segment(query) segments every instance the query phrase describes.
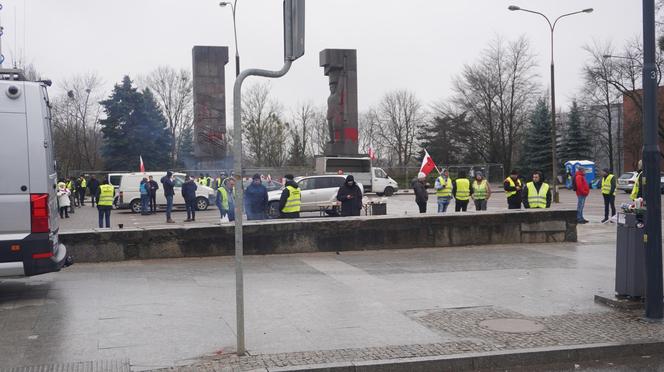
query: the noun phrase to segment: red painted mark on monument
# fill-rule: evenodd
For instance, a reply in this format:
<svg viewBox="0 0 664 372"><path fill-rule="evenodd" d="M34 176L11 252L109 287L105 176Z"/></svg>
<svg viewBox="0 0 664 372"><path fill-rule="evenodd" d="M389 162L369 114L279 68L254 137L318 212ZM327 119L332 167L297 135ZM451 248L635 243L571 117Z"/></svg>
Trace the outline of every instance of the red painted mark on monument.
<svg viewBox="0 0 664 372"><path fill-rule="evenodd" d="M348 140L353 140L351 141L357 142L358 140L358 130L354 128L344 128L344 138Z"/></svg>

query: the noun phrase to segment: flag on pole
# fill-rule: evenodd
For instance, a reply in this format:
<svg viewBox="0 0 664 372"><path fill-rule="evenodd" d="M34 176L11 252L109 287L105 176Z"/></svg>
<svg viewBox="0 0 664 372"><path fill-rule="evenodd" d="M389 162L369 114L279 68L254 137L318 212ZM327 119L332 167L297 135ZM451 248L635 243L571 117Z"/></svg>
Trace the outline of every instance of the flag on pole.
<svg viewBox="0 0 664 372"><path fill-rule="evenodd" d="M368 154L371 160L374 161L377 159L376 153L371 145L370 145L368 150Z"/></svg>
<svg viewBox="0 0 664 372"><path fill-rule="evenodd" d="M142 174L143 173L145 172L145 168L144 163L142 157L142 155L139 155L140 163L139 170Z"/></svg>
<svg viewBox="0 0 664 372"><path fill-rule="evenodd" d="M425 148L425 153L422 162L421 166L420 171L421 172L427 175L434 169L437 169L436 165L432 158L428 153L426 149Z"/></svg>

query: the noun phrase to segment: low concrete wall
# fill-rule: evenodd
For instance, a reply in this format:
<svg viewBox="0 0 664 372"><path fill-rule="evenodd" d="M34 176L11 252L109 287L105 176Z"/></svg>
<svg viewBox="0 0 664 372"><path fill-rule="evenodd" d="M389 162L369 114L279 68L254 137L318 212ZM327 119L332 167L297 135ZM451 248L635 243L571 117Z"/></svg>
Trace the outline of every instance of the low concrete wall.
<svg viewBox="0 0 664 372"><path fill-rule="evenodd" d="M471 245L568 242L576 242L576 212L572 210L542 210L538 211L519 211L496 213L478 213L413 216L386 216L285 220L277 220L247 223L244 227L244 252L248 255L393 249L441 247ZM234 255L234 225L216 225L141 229L97 230L61 233L60 238L76 262L99 262L143 259L215 256Z"/></svg>

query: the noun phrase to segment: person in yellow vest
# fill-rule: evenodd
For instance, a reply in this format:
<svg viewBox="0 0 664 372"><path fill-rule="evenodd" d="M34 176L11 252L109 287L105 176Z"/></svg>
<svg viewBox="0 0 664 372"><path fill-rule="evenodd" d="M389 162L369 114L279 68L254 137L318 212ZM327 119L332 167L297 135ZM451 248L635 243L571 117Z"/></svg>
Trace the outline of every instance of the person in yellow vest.
<svg viewBox="0 0 664 372"><path fill-rule="evenodd" d="M615 177L612 173L608 168L604 168L601 173L602 177L601 186L602 195L604 200L604 219L600 222L605 223L609 221L609 209L611 209L611 217L615 216L616 213L615 202L616 182Z"/></svg>
<svg viewBox="0 0 664 372"><path fill-rule="evenodd" d="M491 189L489 184L487 180L483 178L483 173L479 171L475 173L475 179L472 184L471 193L477 211L483 211L487 210L487 205L488 201L491 196Z"/></svg>
<svg viewBox="0 0 664 372"><path fill-rule="evenodd" d="M87 188L87 181L84 175L80 175L80 186L78 190L79 192L79 202L80 206L84 206L85 197Z"/></svg>
<svg viewBox="0 0 664 372"><path fill-rule="evenodd" d="M467 211L467 207L473 191L471 187L470 180L464 175L463 175L453 181L453 187L452 194L455 199L455 212Z"/></svg>
<svg viewBox="0 0 664 372"><path fill-rule="evenodd" d="M643 186L644 182L643 175L642 160L639 160L637 167L638 169L637 175L637 179L633 187L630 197L631 200L635 200L638 198L643 198Z"/></svg>
<svg viewBox="0 0 664 372"><path fill-rule="evenodd" d="M517 170L513 170L510 172L510 176L505 179L504 184L505 195L506 195L508 205L508 209L521 209L522 199L522 191L523 185Z"/></svg>
<svg viewBox="0 0 664 372"><path fill-rule="evenodd" d="M289 174L284 177L286 180L284 189L283 189L279 204L279 210L282 218L299 218L300 216L301 193L298 184L294 180L294 176Z"/></svg>
<svg viewBox="0 0 664 372"><path fill-rule="evenodd" d="M532 177L532 181L527 183L523 193L523 203L526 209L550 208L551 202L551 193L549 185L543 182L543 177L541 171L535 171Z"/></svg>
<svg viewBox="0 0 664 372"><path fill-rule="evenodd" d="M108 184L107 180L102 179L100 187L99 187L97 196L98 222L99 228L104 228L104 219L105 221L105 227L110 229L110 216L113 204L115 193L115 189L113 185Z"/></svg>
<svg viewBox="0 0 664 372"><path fill-rule="evenodd" d="M218 208L220 212L220 218L223 220L227 215L229 223L235 221L235 208L234 189L236 181L234 178L230 178L222 184L222 186L217 189L216 202Z"/></svg>
<svg viewBox="0 0 664 372"><path fill-rule="evenodd" d="M436 191L438 208L438 213L445 213L452 198L452 181L449 176L449 173L447 169L443 169L441 175L436 179L434 187Z"/></svg>

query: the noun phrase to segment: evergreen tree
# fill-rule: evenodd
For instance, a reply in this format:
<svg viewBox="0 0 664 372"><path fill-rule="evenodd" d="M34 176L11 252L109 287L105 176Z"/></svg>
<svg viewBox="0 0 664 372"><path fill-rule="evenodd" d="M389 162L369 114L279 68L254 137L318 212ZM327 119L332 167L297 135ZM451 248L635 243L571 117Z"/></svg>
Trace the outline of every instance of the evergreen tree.
<svg viewBox="0 0 664 372"><path fill-rule="evenodd" d="M466 117L466 113L456 116L446 114L434 117L432 121L422 128L420 135L418 138L421 142L421 147L427 150L434 160L439 164L444 165L466 163L477 160L477 152L473 152L471 140L475 137L472 135L471 124ZM419 161L424 157L424 151L420 154Z"/></svg>
<svg viewBox="0 0 664 372"><path fill-rule="evenodd" d="M191 165L193 160L194 149L193 140L193 127L190 126L183 129L181 135L180 144L178 147L177 159L177 163L179 167L190 168L189 165Z"/></svg>
<svg viewBox="0 0 664 372"><path fill-rule="evenodd" d="M526 132L521 155L521 159L519 163L521 168L520 173L528 179L530 174L537 170L542 171L546 179L550 178L552 166L551 139L551 131L550 112L546 99L539 99L531 115L529 126Z"/></svg>
<svg viewBox="0 0 664 372"><path fill-rule="evenodd" d="M560 160L562 164L570 160L591 160L591 141L589 132L583 130L581 120L582 120L580 110L576 101L574 101L570 110L568 118L567 129L563 136L563 142L560 153Z"/></svg>
<svg viewBox="0 0 664 372"><path fill-rule="evenodd" d="M151 91L147 89L141 92L132 86L132 82L129 77L125 76L121 84L116 84L110 97L101 103L107 117L100 122L104 139L102 150L107 170L138 170L139 156L143 158L146 168L153 170L159 170L166 169L169 164L170 137L166 126L166 122L157 104Z"/></svg>
<svg viewBox="0 0 664 372"><path fill-rule="evenodd" d="M293 165L298 166L305 165L306 161L306 156L303 150L302 142L299 133L292 131L292 141L290 153L290 157L288 161L289 165Z"/></svg>

